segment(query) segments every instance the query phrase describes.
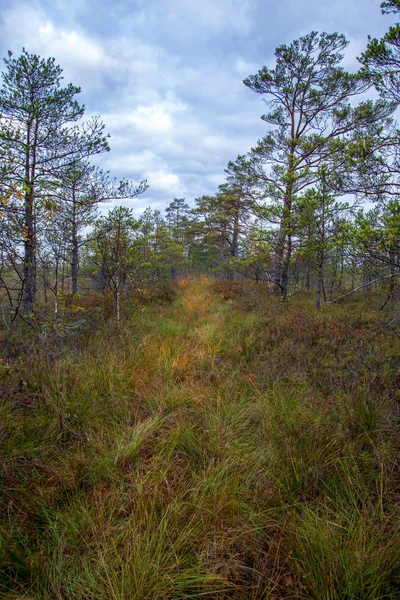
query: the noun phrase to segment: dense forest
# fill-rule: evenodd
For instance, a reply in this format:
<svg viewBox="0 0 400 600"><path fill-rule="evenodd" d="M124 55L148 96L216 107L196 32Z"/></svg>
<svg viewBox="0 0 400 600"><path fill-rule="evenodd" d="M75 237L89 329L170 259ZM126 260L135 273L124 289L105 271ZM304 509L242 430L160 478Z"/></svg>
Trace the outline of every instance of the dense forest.
<svg viewBox="0 0 400 600"><path fill-rule="evenodd" d="M152 182L120 180L97 166L98 155L109 152L111 142L101 116L86 118L76 85L63 83L62 69L54 60L29 53L5 57L0 92L0 455L0 598L106 600L202 598L371 600L400 597L399 413L400 387L400 202L399 126L395 118L400 100L400 23L392 24L382 39L370 38L354 74L341 67L348 42L342 34L312 33L276 48L274 65L245 78L244 85L264 102L265 135L246 153L231 159L216 193L192 199L173 197L163 213L148 206L138 217L128 202L145 194ZM400 0L388 0L381 5L389 20L400 13Z"/></svg>

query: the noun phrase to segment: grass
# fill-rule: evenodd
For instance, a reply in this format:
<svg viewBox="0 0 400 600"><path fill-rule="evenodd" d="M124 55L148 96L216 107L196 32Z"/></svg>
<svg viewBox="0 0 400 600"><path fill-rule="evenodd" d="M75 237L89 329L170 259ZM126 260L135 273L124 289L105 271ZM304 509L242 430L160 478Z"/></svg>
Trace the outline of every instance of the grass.
<svg viewBox="0 0 400 600"><path fill-rule="evenodd" d="M385 329L372 311L332 306L319 313L299 299L287 306L260 290L233 283L188 280L180 282L175 298L125 310L123 327L116 331L110 319L51 357L47 347L30 359L23 356L3 363L0 401L1 495L0 597L6 599L85 600L266 599L371 600L400 598L399 437L400 342L397 331Z"/></svg>

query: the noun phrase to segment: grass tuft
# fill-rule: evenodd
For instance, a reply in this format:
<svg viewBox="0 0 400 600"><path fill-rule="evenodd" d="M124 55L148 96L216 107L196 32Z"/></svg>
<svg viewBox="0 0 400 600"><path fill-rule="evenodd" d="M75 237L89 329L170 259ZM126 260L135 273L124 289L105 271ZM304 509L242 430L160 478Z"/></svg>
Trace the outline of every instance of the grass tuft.
<svg viewBox="0 0 400 600"><path fill-rule="evenodd" d="M400 598L399 422L400 344L396 330L383 329L376 314L356 311L354 305L332 306L318 312L299 299L285 306L263 289L236 282L216 282L187 280L143 291L142 303L123 308L123 324L117 332L106 319L89 336L50 355L47 348L30 359L23 356L0 363L0 476L0 597L9 599L116 600L239 599L244 600L287 599L372 600Z"/></svg>

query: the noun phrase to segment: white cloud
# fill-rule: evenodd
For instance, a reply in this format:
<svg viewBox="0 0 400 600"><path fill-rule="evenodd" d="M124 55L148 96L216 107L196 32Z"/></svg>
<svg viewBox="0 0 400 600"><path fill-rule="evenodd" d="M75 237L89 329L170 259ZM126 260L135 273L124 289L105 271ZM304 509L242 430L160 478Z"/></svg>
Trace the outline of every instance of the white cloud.
<svg viewBox="0 0 400 600"><path fill-rule="evenodd" d="M173 113L184 111L183 105L173 105L166 103L161 103L151 106L139 106L129 115L126 121L132 123L140 130L162 134L171 131L173 126Z"/></svg>
<svg viewBox="0 0 400 600"><path fill-rule="evenodd" d="M175 173L169 172L163 169L157 170L148 170L145 174L147 180L151 183L151 187L153 191L159 191L164 192L170 195L171 199L176 195L185 192L185 187L181 181L179 176Z"/></svg>
<svg viewBox="0 0 400 600"><path fill-rule="evenodd" d="M163 166L163 160L152 151L148 149L134 153L125 153L111 152L105 156L102 162L105 168L117 176L122 178L128 173L134 172L140 174L147 172L155 167L160 168Z"/></svg>
<svg viewBox="0 0 400 600"><path fill-rule="evenodd" d="M248 33L254 26L253 12L255 7L255 2L251 0L202 0L198 2L191 0L167 0L163 3L166 8L171 22L185 24L186 27L181 28L180 35L190 35L189 26L191 31L194 29L203 29L206 35L214 35L222 31L226 31Z"/></svg>
<svg viewBox="0 0 400 600"><path fill-rule="evenodd" d="M83 67L87 65L95 67L107 60L107 56L96 42L75 30L68 30L62 27L56 27L46 16L41 8L36 5L22 4L3 12L4 31L7 41L15 47L27 46L28 51L43 52L46 56L50 53L63 59L63 66L67 63L73 64L77 62Z"/></svg>
<svg viewBox="0 0 400 600"><path fill-rule="evenodd" d="M54 54L63 59L62 63L75 68L78 62L80 69L95 69L102 68L109 63L109 59L107 55L98 43L84 35L76 31L70 31L57 27L48 20L38 28L38 43L43 49L52 48Z"/></svg>
<svg viewBox="0 0 400 600"><path fill-rule="evenodd" d="M36 53L44 57L53 56L64 71L63 75L66 82L72 81L76 85L84 87L89 84L94 91L99 90L102 84L101 80L104 73L108 71L112 71L113 63L105 48L95 39L81 31L79 26L73 29L54 24L48 17L38 4L29 5L24 3L3 11L3 38L8 47L13 50L16 56L24 45L28 52Z"/></svg>

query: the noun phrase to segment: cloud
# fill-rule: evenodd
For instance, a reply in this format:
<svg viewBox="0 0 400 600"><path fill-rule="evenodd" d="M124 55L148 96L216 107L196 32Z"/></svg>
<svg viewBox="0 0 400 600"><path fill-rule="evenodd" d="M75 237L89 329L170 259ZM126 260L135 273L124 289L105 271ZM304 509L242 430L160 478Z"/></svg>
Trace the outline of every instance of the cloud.
<svg viewBox="0 0 400 600"><path fill-rule="evenodd" d="M204 30L208 36L213 36L228 29L232 32L247 33L253 29L254 25L253 14L255 3L251 0L220 0L217 2L214 0L203 0L200 2L193 2L193 0L165 0L162 4L168 15L168 20L173 27L180 26L180 34L184 36L192 35L193 30Z"/></svg>
<svg viewBox="0 0 400 600"><path fill-rule="evenodd" d="M185 191L184 187L179 177L176 173L168 172L163 169L157 170L150 170L145 174L148 180L149 181L153 181L152 189L158 191L162 191L167 193L171 195L171 200L174 195L179 194Z"/></svg>
<svg viewBox="0 0 400 600"><path fill-rule="evenodd" d="M356 56L362 52L368 33L378 36L392 23L390 17L381 17L378 5L360 0L336 0L286 0L280 3L262 0L127 0L87 0L83 3L76 0L34 0L15 0L2 9L0 17L0 48L3 56L9 48L17 55L23 46L45 57L53 55L64 70L65 81L82 87L81 101L87 105L86 115L100 114L111 137L111 153L97 157L96 162L118 178L124 177L138 182L147 176L150 186L146 194L127 203L137 211L142 206L162 207L175 197L186 197L188 202L204 193L211 194L224 179L224 169L228 161L245 152L265 133L266 125L259 118L265 109L260 97L243 86L242 80L265 65L274 67L274 50L277 45L287 43L311 30L344 31L352 42L345 56L345 68L356 68Z"/></svg>
<svg viewBox="0 0 400 600"><path fill-rule="evenodd" d="M260 63L248 61L242 57L237 57L234 62L234 70L239 76L243 78L249 75L258 71L262 65Z"/></svg>
<svg viewBox="0 0 400 600"><path fill-rule="evenodd" d="M143 131L154 132L158 134L164 134L172 130L174 124L173 119L173 113L182 113L184 110L183 104L171 104L167 102L149 106L138 106L126 120L127 123L133 123L138 129Z"/></svg>
<svg viewBox="0 0 400 600"><path fill-rule="evenodd" d="M84 35L76 31L70 31L57 27L49 21L47 21L38 28L38 43L44 49L53 48L54 54L63 59L63 64L70 67L79 63L80 69L95 69L102 68L109 63L109 59L107 55L98 43Z"/></svg>

